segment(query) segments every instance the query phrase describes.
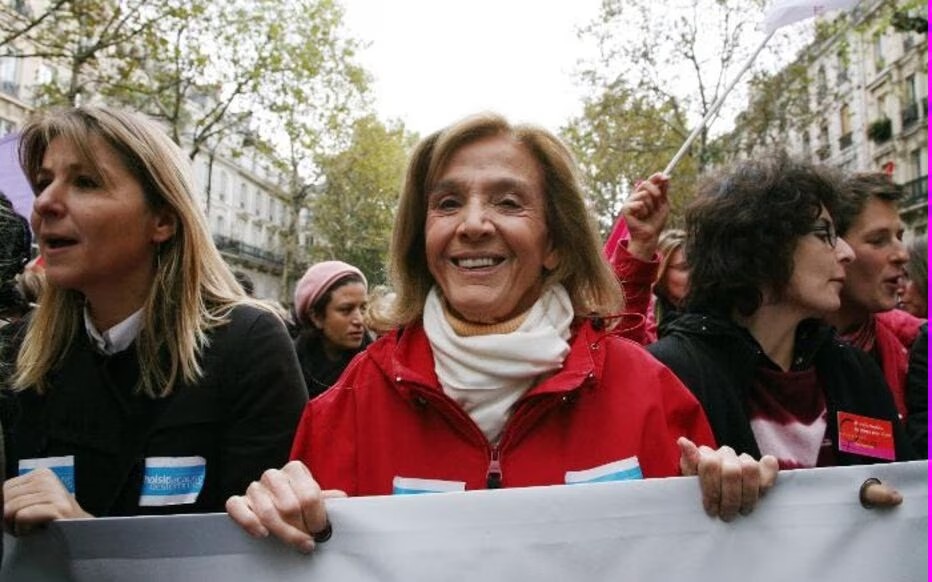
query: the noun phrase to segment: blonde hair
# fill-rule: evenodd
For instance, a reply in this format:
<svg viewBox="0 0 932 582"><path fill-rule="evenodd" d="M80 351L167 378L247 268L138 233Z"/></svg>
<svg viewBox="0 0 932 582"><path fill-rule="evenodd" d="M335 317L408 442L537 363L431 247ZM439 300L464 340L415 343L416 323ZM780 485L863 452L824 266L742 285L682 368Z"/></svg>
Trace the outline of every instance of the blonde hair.
<svg viewBox="0 0 932 582"><path fill-rule="evenodd" d="M427 137L417 145L409 162L396 215L391 243L389 272L397 295L390 311L372 318L378 326L384 328L410 324L421 317L428 292L435 282L428 268L425 245L425 226L427 210L427 193L436 181L453 155L462 147L488 137L501 136L510 137L525 147L538 162L543 172L549 236L560 259L558 266L544 275L544 284L560 283L566 287L577 315L605 316L617 313L622 308L622 296L619 283L602 255L600 242L593 218L586 205L572 154L560 140L544 129L528 125L510 125L501 115L485 113L465 119Z"/></svg>
<svg viewBox="0 0 932 582"><path fill-rule="evenodd" d="M93 137L100 138L116 151L126 167L141 184L148 206L171 213L176 220L175 232L157 251L154 282L143 306L143 326L135 342L140 371L138 390L151 397L163 397L170 394L178 382L193 383L202 376L202 368L197 358L208 342L207 331L228 321L229 312L238 304L249 302L213 244L204 216L194 200L194 185L190 162L159 126L141 115L107 108L86 106L43 114L30 120L22 130L19 153L22 166L33 188L47 148L53 139L63 139L76 150L82 162L99 172L90 143ZM14 384L17 389L33 387L41 393L48 388L47 375L61 363L77 334L82 333L84 297L77 291L48 285L30 323L18 360Z"/></svg>
<svg viewBox="0 0 932 582"><path fill-rule="evenodd" d="M665 276L676 250L684 248L686 240L686 231L679 229L670 229L663 232L659 239L657 250L661 257L655 282L656 285L662 286L665 280Z"/></svg>

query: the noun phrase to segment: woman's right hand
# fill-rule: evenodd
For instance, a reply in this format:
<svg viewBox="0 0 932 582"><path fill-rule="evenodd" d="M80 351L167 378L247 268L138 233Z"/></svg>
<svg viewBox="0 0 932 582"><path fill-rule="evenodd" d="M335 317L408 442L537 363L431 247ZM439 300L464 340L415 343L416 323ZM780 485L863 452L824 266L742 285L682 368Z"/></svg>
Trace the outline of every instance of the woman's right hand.
<svg viewBox="0 0 932 582"><path fill-rule="evenodd" d="M243 496L231 496L226 503L226 509L231 518L251 535L255 537L267 537L270 533L303 553L311 553L322 536L329 537L330 524L327 517L324 500L328 498L347 496L344 492L336 490L322 491L306 466L300 461L291 461L280 470L272 469L265 471L259 481L252 482Z"/></svg>
<svg viewBox="0 0 932 582"><path fill-rule="evenodd" d="M87 518L93 517L80 506L73 495L68 491L56 475L49 468L40 468L23 475L10 478L3 484L4 510L4 529L15 536L27 534L51 521L62 519Z"/></svg>

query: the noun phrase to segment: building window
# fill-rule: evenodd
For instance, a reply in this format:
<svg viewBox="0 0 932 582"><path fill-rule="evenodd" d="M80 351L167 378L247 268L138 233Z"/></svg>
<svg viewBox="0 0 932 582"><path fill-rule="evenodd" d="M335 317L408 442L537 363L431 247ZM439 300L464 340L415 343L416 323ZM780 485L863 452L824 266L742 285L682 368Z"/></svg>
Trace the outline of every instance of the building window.
<svg viewBox="0 0 932 582"><path fill-rule="evenodd" d="M905 196L899 202L900 208L906 208L928 200L928 193L927 178L925 169L923 165L925 161L925 152L918 148L911 151L909 155L909 175L908 180L904 185Z"/></svg>
<svg viewBox="0 0 932 582"><path fill-rule="evenodd" d="M4 136L9 134L13 132L16 128L16 123L10 120L4 118L0 118L0 136Z"/></svg>
<svg viewBox="0 0 932 582"><path fill-rule="evenodd" d="M906 97L907 103L911 103L916 102L917 93L916 89L915 76L916 75L912 74L906 77L905 83Z"/></svg>
<svg viewBox="0 0 932 582"><path fill-rule="evenodd" d="M827 124L821 124L819 132L819 146L816 152L820 160L825 161L831 154L831 146L829 140L829 132Z"/></svg>
<svg viewBox="0 0 932 582"><path fill-rule="evenodd" d="M820 66L818 70L817 77L817 96L820 101L826 99L828 91L827 80L826 72L824 66Z"/></svg>
<svg viewBox="0 0 932 582"><path fill-rule="evenodd" d="M242 218L237 218L237 232L235 236L241 240L248 241L248 233L246 220Z"/></svg>
<svg viewBox="0 0 932 582"><path fill-rule="evenodd" d="M839 139L839 149L842 150L846 149L852 145L852 125L850 108L848 104L843 104L840 110L840 119L841 135Z"/></svg>
<svg viewBox="0 0 932 582"><path fill-rule="evenodd" d="M873 56L875 69L878 73L883 70L886 64L883 47L883 35L879 32L875 34L873 44Z"/></svg>
<svg viewBox="0 0 932 582"><path fill-rule="evenodd" d="M228 183L228 177L225 171L221 170L219 176L218 193L220 201L225 201Z"/></svg>
<svg viewBox="0 0 932 582"><path fill-rule="evenodd" d="M919 108L917 98L916 82L915 75L909 75L905 81L905 100L902 111L902 125L904 129L908 128L915 124L919 118Z"/></svg>
<svg viewBox="0 0 932 582"><path fill-rule="evenodd" d="M246 208L247 196L247 186L245 182L240 182L239 197L238 204L239 202L239 208L244 209Z"/></svg>
<svg viewBox="0 0 932 582"><path fill-rule="evenodd" d="M0 92L18 99L20 90L19 79L20 59L12 56L0 57Z"/></svg>
<svg viewBox="0 0 932 582"><path fill-rule="evenodd" d="M911 178L914 179L923 176L922 163L924 157L920 149L915 149L910 154L910 164Z"/></svg>
<svg viewBox="0 0 932 582"><path fill-rule="evenodd" d="M847 57L844 51L840 51L837 55L837 83L840 84L846 81L848 81L849 77L848 72L848 66Z"/></svg>
<svg viewBox="0 0 932 582"><path fill-rule="evenodd" d="M32 12L26 0L12 0L11 5L16 12L22 16L29 18L33 17L32 16Z"/></svg>

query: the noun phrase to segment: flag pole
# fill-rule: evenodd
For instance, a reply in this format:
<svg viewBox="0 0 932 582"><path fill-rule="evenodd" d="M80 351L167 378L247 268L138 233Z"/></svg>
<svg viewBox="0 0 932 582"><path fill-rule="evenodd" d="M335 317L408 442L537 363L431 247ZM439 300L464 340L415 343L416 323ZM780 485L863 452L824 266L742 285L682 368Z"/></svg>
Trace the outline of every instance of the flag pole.
<svg viewBox="0 0 932 582"><path fill-rule="evenodd" d="M732 90L743 75L751 66L761 51L774 34L776 29L770 31L758 46L755 51L719 97L712 105L706 115L694 129L676 154L663 171L663 174L669 177L676 166L702 130L718 112L725 99Z"/></svg>

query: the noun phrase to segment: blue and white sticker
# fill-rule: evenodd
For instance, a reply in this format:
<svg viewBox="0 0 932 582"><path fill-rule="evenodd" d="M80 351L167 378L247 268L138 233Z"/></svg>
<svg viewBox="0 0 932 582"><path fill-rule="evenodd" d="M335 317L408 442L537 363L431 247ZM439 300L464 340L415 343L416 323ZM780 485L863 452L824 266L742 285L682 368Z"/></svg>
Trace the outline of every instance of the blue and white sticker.
<svg viewBox="0 0 932 582"><path fill-rule="evenodd" d="M18 464L18 473L20 476L25 475L37 469L44 468L50 469L59 479L72 496L75 492L74 455L65 456L25 459L20 460Z"/></svg>
<svg viewBox="0 0 932 582"><path fill-rule="evenodd" d="M585 470L577 471L567 471L565 474L565 484L572 484L634 480L643 478L637 457L633 456L628 458Z"/></svg>
<svg viewBox="0 0 932 582"><path fill-rule="evenodd" d="M206 471L206 460L198 455L189 457L150 457L145 459L145 470L139 502L139 506L167 506L194 503L203 487Z"/></svg>
<svg viewBox="0 0 932 582"><path fill-rule="evenodd" d="M400 495L451 492L458 492L465 491L465 482L414 478L409 478L397 476L393 480L393 495Z"/></svg>

